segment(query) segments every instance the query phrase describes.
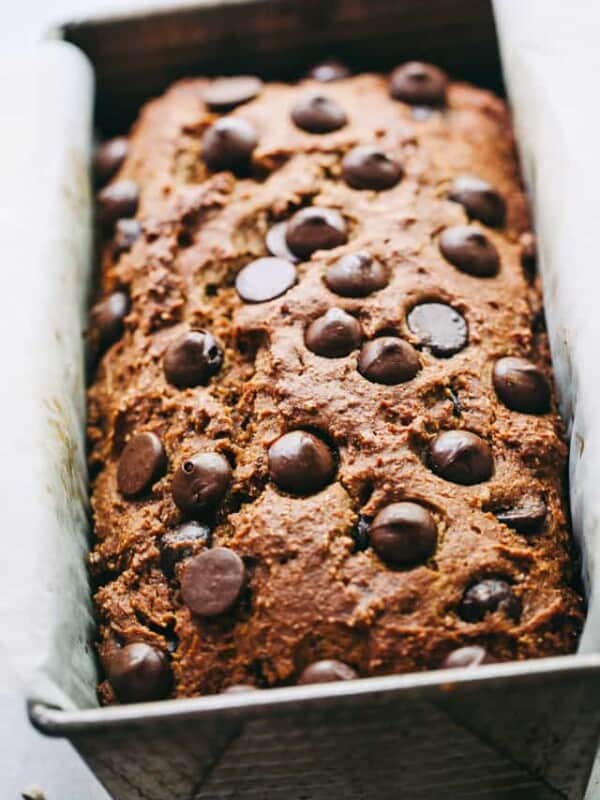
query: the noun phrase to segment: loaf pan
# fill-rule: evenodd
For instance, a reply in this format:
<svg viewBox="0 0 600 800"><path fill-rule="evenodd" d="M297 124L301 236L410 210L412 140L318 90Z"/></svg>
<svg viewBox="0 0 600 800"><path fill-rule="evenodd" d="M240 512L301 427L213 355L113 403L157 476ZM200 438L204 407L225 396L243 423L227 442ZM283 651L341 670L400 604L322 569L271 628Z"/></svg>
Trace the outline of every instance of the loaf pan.
<svg viewBox="0 0 600 800"><path fill-rule="evenodd" d="M531 661L488 665L472 670L451 670L365 679L349 682L103 708L60 709L39 701L29 704L32 722L47 735L67 736L116 799L173 800L388 800L451 800L583 798L600 730L600 655L590 653ZM243 72L287 78L299 75L314 61L334 54L357 68L384 69L409 58L423 58L446 67L453 75L499 91L502 81L491 6L482 0L328 0L239 0L232 2L205 2L169 10L69 22L52 34L80 47L92 62L97 80L96 125L106 135L126 131L141 103L181 76Z"/></svg>

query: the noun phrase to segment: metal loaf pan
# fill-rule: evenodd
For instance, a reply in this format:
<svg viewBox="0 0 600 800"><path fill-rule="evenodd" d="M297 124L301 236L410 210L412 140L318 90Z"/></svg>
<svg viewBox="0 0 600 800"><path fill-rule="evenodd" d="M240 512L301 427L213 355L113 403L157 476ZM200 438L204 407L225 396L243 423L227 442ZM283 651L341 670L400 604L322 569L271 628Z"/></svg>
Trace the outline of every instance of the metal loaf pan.
<svg viewBox="0 0 600 800"><path fill-rule="evenodd" d="M583 798L600 730L600 655L577 655L526 662L488 665L475 671L453 670L365 679L351 682L125 706L66 711L35 703L29 708L33 723L45 733L68 737L117 800L230 800L237 797L247 800L430 800ZM485 0L231 0L65 24L56 35L81 47L92 61L97 77L96 122L104 134L126 130L140 104L181 75L256 72L265 76L294 77L318 58L335 54L357 68L385 69L405 59L419 57L441 64L455 75L498 90L502 83L491 8Z"/></svg>

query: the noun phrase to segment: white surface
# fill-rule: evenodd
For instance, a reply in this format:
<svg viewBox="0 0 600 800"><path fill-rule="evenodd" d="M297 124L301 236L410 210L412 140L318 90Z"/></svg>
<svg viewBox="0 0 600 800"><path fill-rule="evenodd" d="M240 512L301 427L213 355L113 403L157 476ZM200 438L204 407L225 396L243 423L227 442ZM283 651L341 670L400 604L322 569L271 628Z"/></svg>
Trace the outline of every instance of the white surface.
<svg viewBox="0 0 600 800"><path fill-rule="evenodd" d="M20 800L23 791L36 787L44 793L44 800L110 800L109 796L90 772L82 760L78 757L69 743L63 740L49 738L37 733L30 725L23 701L15 695L7 696L0 695L0 746L2 753L2 770L0 774L0 797L4 800Z"/></svg>

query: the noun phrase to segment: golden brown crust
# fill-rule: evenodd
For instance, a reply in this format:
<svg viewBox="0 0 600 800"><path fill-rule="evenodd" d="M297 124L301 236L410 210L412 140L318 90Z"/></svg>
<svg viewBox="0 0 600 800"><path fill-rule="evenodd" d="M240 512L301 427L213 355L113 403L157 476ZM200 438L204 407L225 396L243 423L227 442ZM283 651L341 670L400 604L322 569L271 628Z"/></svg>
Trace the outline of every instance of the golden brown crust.
<svg viewBox="0 0 600 800"><path fill-rule="evenodd" d="M90 562L97 580L101 654L124 642L143 641L171 653L176 696L210 693L241 682L266 686L294 682L304 667L316 658L339 659L366 675L436 668L454 647L479 642L501 661L573 651L581 620L581 601L571 589L570 541L562 480L566 449L558 416L514 413L498 401L490 380L493 363L503 355L525 356L548 368L545 336L531 331L540 291L528 282L520 264L519 235L530 227L506 106L490 93L460 84L450 84L447 109L416 120L407 105L390 99L385 78L368 74L328 84L325 91L346 110L350 123L334 132L316 136L295 128L288 111L300 93L324 87L311 81L296 86L269 84L256 99L231 113L253 123L259 135L252 177L238 179L230 172L208 173L200 157L200 135L215 118L200 101L204 80L183 81L143 109L130 137L129 155L114 180L129 178L139 184L142 237L115 261L108 243L102 255L102 291L124 288L132 301L123 338L105 353L89 393L89 433L96 543ZM244 598L233 612L210 622L194 617L180 600L178 563L171 578L161 567L160 538L182 521L169 489L174 471L186 457L200 450L221 451L235 463L232 482L213 531L213 544L229 546L244 558L250 578ZM358 317L366 340L389 330L416 344L406 324L407 311L424 299L450 303L468 321L469 345L448 360L421 351L422 369L413 380L392 387L368 382L357 372L357 352L342 358L322 358L304 347L305 326L334 305ZM347 244L298 264L298 284L277 300L244 306L232 286L237 270L266 253L265 235L271 224L310 203L340 210L351 232ZM478 278L453 268L440 254L436 237L446 226L468 224L462 206L446 198L452 180L465 172L489 181L505 198L508 219L501 229L484 229L500 253L501 269L495 278ZM407 499L422 503L434 514L440 531L436 553L428 563L408 569L390 569L371 549L355 552L353 534L359 514L369 519L388 503ZM297 427L322 432L340 454L337 479L320 493L301 498L283 495L269 480L266 451L279 435ZM480 434L492 447L496 471L490 480L470 487L448 482L427 468L423 454L435 433L456 427ZM165 381L161 359L168 344L188 326L208 328L225 346L224 366L205 388L178 389ZM151 430L160 436L168 458L168 472L140 500L122 498L115 483L118 458L129 436ZM341 157L354 145L374 142L398 157L405 176L394 188L381 192L353 190L339 178ZM325 268L343 255L365 249L390 269L388 287L360 300L331 293L322 282ZM462 621L457 609L466 586L486 576L508 578L523 606L518 623L495 611L476 623ZM528 538L500 523L492 512L528 494L542 495L549 509L541 532ZM101 688L105 701L114 699L107 683Z"/></svg>

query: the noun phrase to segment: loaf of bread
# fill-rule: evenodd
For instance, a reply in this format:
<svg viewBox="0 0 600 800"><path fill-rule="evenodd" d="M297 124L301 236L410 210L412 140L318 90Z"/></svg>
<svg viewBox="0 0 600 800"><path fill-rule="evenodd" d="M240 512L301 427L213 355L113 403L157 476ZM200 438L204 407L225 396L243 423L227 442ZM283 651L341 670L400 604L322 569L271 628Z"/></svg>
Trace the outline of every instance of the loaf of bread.
<svg viewBox="0 0 600 800"><path fill-rule="evenodd" d="M144 107L129 136L104 143L97 152L98 215L102 236L99 296L91 311L88 339L94 380L89 392L89 445L95 544L90 560L99 622L99 653L106 677L99 689L102 702L123 702L254 689L546 656L574 650L582 620L563 483L566 447L554 400L530 223L507 108L490 92L453 82L432 65L411 62L386 75L349 76L339 63L322 64L298 84L263 83L253 76L181 81Z"/></svg>

